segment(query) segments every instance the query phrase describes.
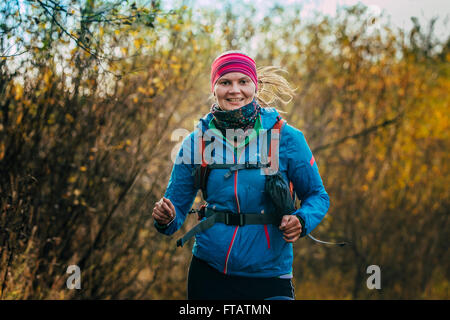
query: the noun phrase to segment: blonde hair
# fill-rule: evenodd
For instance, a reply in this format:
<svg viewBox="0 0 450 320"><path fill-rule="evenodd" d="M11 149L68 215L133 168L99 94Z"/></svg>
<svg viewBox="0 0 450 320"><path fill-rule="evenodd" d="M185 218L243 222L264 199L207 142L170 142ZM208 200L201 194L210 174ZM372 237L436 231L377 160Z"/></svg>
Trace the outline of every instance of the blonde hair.
<svg viewBox="0 0 450 320"><path fill-rule="evenodd" d="M284 76L280 75L281 72L287 73L287 71L275 66L266 66L257 68L258 88L255 97L258 103L263 107L276 107L277 110L283 112L278 108L278 104L286 105L291 102L295 94L296 88L293 88ZM212 93L209 98L215 102L215 95ZM225 54L230 52L226 52L221 55ZM241 53L240 51L235 51Z"/></svg>
<svg viewBox="0 0 450 320"><path fill-rule="evenodd" d="M278 74L279 72L283 72L287 73L287 71L278 67L274 66L266 66L264 67L257 68L258 82L258 89L256 94L256 98L259 104L263 107L270 107L279 103L286 105L291 102L295 94L296 88L293 88L283 75Z"/></svg>

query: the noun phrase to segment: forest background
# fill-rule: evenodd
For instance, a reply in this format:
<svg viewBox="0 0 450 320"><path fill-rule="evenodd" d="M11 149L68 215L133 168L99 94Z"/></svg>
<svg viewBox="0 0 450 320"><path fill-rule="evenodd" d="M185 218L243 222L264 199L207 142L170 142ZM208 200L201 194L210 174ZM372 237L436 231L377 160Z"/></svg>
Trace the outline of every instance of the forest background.
<svg viewBox="0 0 450 320"><path fill-rule="evenodd" d="M284 74L298 92L289 105L274 104L285 112L284 118L304 133L313 152L331 202L329 213L312 234L318 238L350 241L346 248L318 245L306 237L294 244L294 281L297 299L449 299L449 136L450 40L434 37L435 18L423 26L414 17L411 30L398 29L370 13L364 5L345 7L334 18L319 13L312 19L302 19L300 5L274 5L266 15L257 20L258 8L242 3L238 9L229 2L225 10L194 9L184 2L165 10L159 1L84 1L19 0L0 3L0 299L184 299L192 244L177 249L174 241L197 221L190 215L181 230L169 238L155 231L151 214L153 205L163 195L172 169L171 153L178 142L170 138L176 128L194 129L194 123L210 109L209 74L211 61L224 50L241 49L253 55L258 66L277 65L288 71ZM69 265L78 265L81 271L81 290L69 290L66 286ZM366 285L369 265L381 267L381 289L369 290ZM194 206L202 204L199 192Z"/></svg>

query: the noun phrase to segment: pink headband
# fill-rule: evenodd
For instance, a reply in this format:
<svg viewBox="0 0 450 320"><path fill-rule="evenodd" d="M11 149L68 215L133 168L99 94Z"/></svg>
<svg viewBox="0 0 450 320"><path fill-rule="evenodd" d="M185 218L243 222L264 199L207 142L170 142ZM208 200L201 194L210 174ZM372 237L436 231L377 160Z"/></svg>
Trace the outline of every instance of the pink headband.
<svg viewBox="0 0 450 320"><path fill-rule="evenodd" d="M214 86L217 80L222 76L227 73L234 72L239 72L249 76L254 83L257 91L257 82L256 64L254 60L246 55L244 54L234 52L232 53L225 54L216 58L212 65L211 70L211 91L214 91Z"/></svg>

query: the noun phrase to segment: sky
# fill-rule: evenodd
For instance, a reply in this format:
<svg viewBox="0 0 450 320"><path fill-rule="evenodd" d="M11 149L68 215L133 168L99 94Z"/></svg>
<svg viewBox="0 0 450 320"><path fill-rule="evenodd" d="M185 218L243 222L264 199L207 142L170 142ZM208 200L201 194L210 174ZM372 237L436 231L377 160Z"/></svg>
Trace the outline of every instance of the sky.
<svg viewBox="0 0 450 320"><path fill-rule="evenodd" d="M429 20L435 16L439 17L435 25L435 35L441 39L447 39L450 35L450 0L235 0L223 1L201 0L193 0L189 1L196 8L215 8L220 9L224 2L235 3L250 3L254 4L256 8L267 9L273 7L275 3L288 6L292 4L301 4L303 8L303 16L312 15L315 10L327 15L334 16L338 8L343 6L354 5L360 2L368 7L371 12L375 15L379 14L383 12L386 17L390 17L390 21L393 25L406 30L410 30L413 25L411 21L410 17L414 16L418 18L422 25L427 26ZM162 3L178 2L169 0Z"/></svg>
<svg viewBox="0 0 450 320"><path fill-rule="evenodd" d="M316 8L323 13L333 16L336 11L337 7L344 5L353 5L361 2L367 6L375 13L380 13L384 11L386 15L391 17L391 22L395 25L403 29L409 30L413 25L409 17L416 16L421 23L425 24L433 17L438 16L439 18L436 24L436 34L444 37L450 35L450 0L358 0L302 0L286 0L286 3L307 3L312 9ZM444 24L447 19L447 28Z"/></svg>

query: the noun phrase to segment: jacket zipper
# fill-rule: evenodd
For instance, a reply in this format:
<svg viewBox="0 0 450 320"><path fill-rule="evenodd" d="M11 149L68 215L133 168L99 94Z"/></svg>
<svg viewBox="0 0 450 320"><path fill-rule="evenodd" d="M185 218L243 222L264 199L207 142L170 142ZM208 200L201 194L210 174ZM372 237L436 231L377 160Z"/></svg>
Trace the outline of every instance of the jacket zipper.
<svg viewBox="0 0 450 320"><path fill-rule="evenodd" d="M268 249L270 249L270 238L268 230L268 226L266 225L264 225L264 228L267 241Z"/></svg>
<svg viewBox="0 0 450 320"><path fill-rule="evenodd" d="M227 267L229 258L234 242L239 226L236 226L235 230L234 231L233 236L228 249L225 261L224 269L223 273L226 274L227 272ZM238 169L235 173L234 180L234 188L236 204L237 204L238 214L240 214L240 208L239 201L237 193L237 179ZM267 225L264 225L265 234L267 242L268 248L269 250L270 248L270 238ZM239 157L239 161L242 154L245 153L245 146Z"/></svg>
<svg viewBox="0 0 450 320"><path fill-rule="evenodd" d="M226 257L225 262L223 273L226 274L227 272L227 268L228 262L230 255L234 242L239 226L236 226L235 230L234 231L233 236L228 249ZM238 214L240 214L240 208L239 201L237 193L237 182L238 176L237 178L238 170L235 171L234 180L234 186L235 198L237 206ZM243 150L240 155L237 163L239 163L240 158L244 152L244 150Z"/></svg>

